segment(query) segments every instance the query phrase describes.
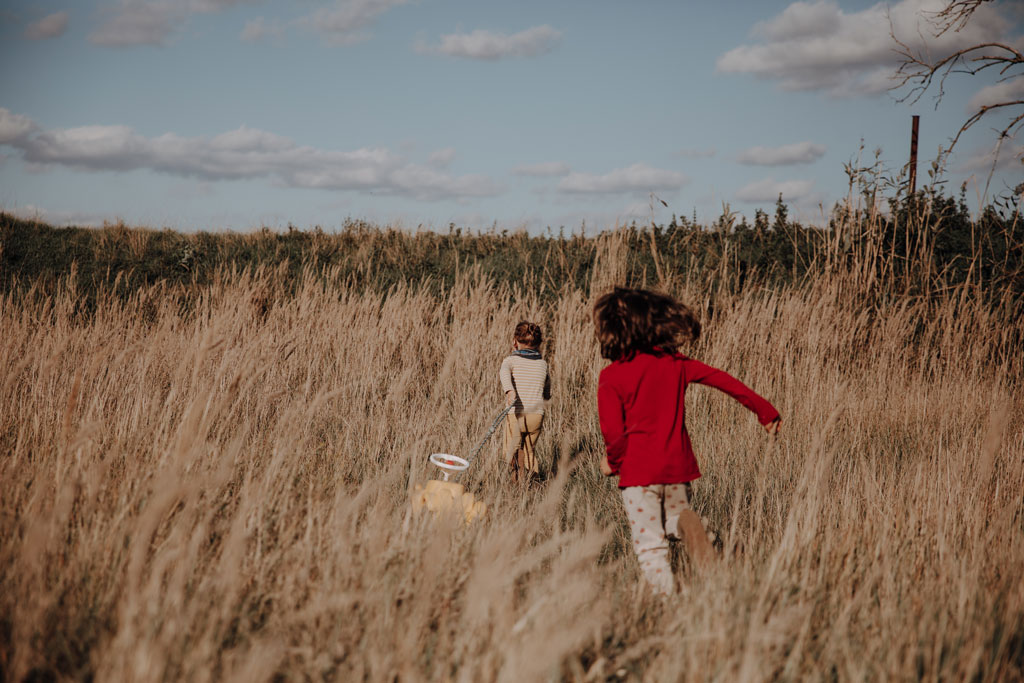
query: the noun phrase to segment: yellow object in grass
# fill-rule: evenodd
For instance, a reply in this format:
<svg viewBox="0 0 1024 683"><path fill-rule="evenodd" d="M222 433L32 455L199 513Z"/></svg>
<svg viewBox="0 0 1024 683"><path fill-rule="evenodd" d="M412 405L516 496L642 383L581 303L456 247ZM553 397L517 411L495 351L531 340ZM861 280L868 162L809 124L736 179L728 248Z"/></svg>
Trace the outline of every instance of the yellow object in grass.
<svg viewBox="0 0 1024 683"><path fill-rule="evenodd" d="M424 510L437 514L461 512L464 518L465 523L469 524L485 515L487 507L484 502L476 500L472 492L466 492L463 485L451 481L429 480L425 486L416 484L412 497L412 505L414 512L418 513Z"/></svg>

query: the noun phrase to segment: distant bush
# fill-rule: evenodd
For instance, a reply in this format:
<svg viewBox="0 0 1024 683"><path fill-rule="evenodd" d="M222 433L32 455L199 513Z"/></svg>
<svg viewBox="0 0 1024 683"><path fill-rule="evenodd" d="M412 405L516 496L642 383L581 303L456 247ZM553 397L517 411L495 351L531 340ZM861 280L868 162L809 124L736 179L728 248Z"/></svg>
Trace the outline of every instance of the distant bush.
<svg viewBox="0 0 1024 683"><path fill-rule="evenodd" d="M250 233L187 233L114 225L101 228L58 228L0 213L0 286L4 292L32 285L44 289L75 269L80 294L87 300L94 298L97 284L118 279L126 292L162 281L187 291L209 284L222 272L282 268L295 277L305 268L341 274L353 287L388 288L399 283L433 283L438 293L451 287L459 273L471 269L496 281L529 286L549 298L566 286L583 287L590 283L605 233L594 236L495 231L472 232L451 226L448 232L409 232L349 219L338 232L263 229ZM1017 209L991 205L972 221L963 198L921 194L890 203L887 212L846 203L833 210L827 230L792 221L780 197L772 217L758 209L752 225L727 209L708 227L674 216L669 224L631 225L617 230L621 282L650 285L699 280L714 291L797 283L821 270L845 269L858 274L867 289L925 293L968 281L997 292L1024 292L1024 230Z"/></svg>

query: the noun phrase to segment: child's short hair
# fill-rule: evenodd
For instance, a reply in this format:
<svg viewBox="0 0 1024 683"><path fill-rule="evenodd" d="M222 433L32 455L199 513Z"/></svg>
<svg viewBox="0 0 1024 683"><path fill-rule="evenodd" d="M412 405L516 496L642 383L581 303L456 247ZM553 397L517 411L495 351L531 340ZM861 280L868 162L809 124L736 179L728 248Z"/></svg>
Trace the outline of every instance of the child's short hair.
<svg viewBox="0 0 1024 683"><path fill-rule="evenodd" d="M679 344L685 341L695 341L700 336L701 326L695 315L688 307L669 296L647 290L616 287L613 291L601 296L594 305L593 314L596 335L600 345L602 357L612 360L629 357L639 352L653 352L656 347L668 352L675 352Z"/></svg>
<svg viewBox="0 0 1024 683"><path fill-rule="evenodd" d="M535 348L539 347L542 341L542 332L540 326L532 322L522 321L517 324L514 333L514 339L521 344Z"/></svg>

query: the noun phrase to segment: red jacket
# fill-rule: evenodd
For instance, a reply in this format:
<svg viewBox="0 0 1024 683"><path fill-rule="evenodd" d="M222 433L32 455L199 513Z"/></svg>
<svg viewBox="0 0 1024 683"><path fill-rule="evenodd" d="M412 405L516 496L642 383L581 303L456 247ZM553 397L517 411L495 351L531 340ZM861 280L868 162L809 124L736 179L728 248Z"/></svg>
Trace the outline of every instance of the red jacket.
<svg viewBox="0 0 1024 683"><path fill-rule="evenodd" d="M600 372L598 387L598 412L611 470L619 474L619 487L681 483L701 477L686 429L684 398L687 385L694 382L712 386L730 395L756 414L760 423L765 426L780 416L778 411L767 401L729 374L677 353L637 353L632 358L614 361Z"/></svg>

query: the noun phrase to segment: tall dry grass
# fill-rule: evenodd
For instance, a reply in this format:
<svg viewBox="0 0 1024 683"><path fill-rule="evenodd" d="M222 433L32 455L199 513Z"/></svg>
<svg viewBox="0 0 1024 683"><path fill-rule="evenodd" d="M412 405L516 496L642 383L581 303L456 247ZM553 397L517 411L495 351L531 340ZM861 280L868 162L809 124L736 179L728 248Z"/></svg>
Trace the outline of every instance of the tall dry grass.
<svg viewBox="0 0 1024 683"><path fill-rule="evenodd" d="M94 313L81 316L73 277L53 296L32 292L0 300L0 444L0 665L7 680L50 678L105 681L306 680L1021 680L1024 676L1024 421L1021 404L1023 320L961 288L932 301L897 296L868 306L843 276L826 276L800 287L719 295L693 355L737 375L780 407L785 420L782 437L769 441L746 410L710 389L691 388L687 418L705 476L696 486L697 506L723 538L725 559L713 572L697 576L680 556L681 596L664 602L641 587L615 485L595 471L602 446L593 398L600 361L587 315L592 297L624 275L621 247L607 237L589 290L566 287L550 301L466 271L443 297L423 286L356 292L334 276L307 272L293 293L282 271L223 272L189 312L161 285L126 296L102 295ZM434 450L467 454L501 405L496 370L518 319L543 323L555 390L540 449L551 476L541 487L512 483L489 447L461 480L491 507L484 523L412 517L408 501L413 486L433 476L425 457ZM707 314L708 286L679 276L668 286Z"/></svg>

